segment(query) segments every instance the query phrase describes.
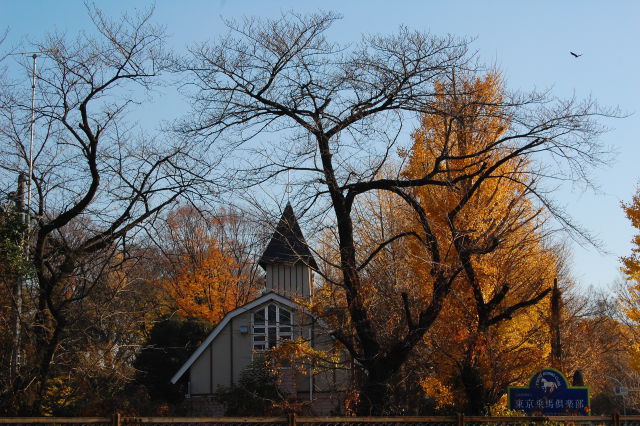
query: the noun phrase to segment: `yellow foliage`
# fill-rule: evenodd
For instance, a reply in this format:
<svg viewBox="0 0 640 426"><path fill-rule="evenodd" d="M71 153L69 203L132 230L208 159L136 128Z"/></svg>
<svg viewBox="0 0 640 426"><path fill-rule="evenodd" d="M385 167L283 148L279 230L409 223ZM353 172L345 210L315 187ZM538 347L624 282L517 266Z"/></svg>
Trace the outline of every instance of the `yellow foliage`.
<svg viewBox="0 0 640 426"><path fill-rule="evenodd" d="M312 346L310 341L299 337L294 340L288 342L284 342L273 348L269 349L269 359L278 367L292 367L299 373L306 375L310 373L315 375L328 370L335 370L341 368L341 364L343 355L339 348L335 346L331 348L323 349Z"/></svg>
<svg viewBox="0 0 640 426"><path fill-rule="evenodd" d="M455 229L478 246L489 246L494 238L499 240L499 249L485 255L474 265L486 301L493 291L505 282L513 283L540 277L553 276L554 261L542 246L541 235L536 232L542 221L539 210L533 207L523 187L528 180L528 161L519 158L503 162L476 191L471 191L476 178L469 178L448 186L424 186L416 189L416 194L425 208L433 230L440 242L441 252L445 254L445 263L457 263L458 259L453 240L461 235L452 235L449 214L468 193L472 196L455 218ZM489 168L508 155L512 148L504 144L496 147L496 142L508 130L510 118L501 112L502 88L498 75L490 73L486 78L463 82L458 94L454 95L443 85L439 86L438 106L445 114L424 114L421 127L413 134L414 141L404 173L408 178L418 178L433 169L434 163L446 156L440 167L444 178L451 180ZM413 242L414 268L422 271L421 275L426 276L431 265L418 255L423 250ZM516 274L526 266L526 274ZM539 272L531 274L534 269Z"/></svg>
<svg viewBox="0 0 640 426"><path fill-rule="evenodd" d="M71 406L79 400L79 396L75 394L72 388L65 382L65 378L61 377L57 377L48 381L45 388L43 400L41 409L44 416L53 416L56 410Z"/></svg>
<svg viewBox="0 0 640 426"><path fill-rule="evenodd" d="M491 317L503 312L504 308L535 297L550 286L556 276L559 254L548 246L544 230L545 218L541 209L530 200L527 185L532 182L529 160L521 155L505 160L517 148L501 140L506 137L512 119L500 105L504 101L502 84L497 73L486 77L439 84L433 111L423 114L420 128L413 133L413 143L410 149L401 153L406 162L401 172L406 179L420 179L430 173L436 179L451 184L417 186L410 192L423 209L440 255L439 267L449 272L460 270L463 261L455 243L464 238L466 245L488 250L477 250L468 259L474 273L474 282L462 271L457 275L438 318L414 352L415 357L428 357L430 362L415 361L416 370L410 371L425 393L435 398L439 409L454 405L459 407L467 397L460 384L461 366L470 359L478 369L490 402L495 401L506 388L520 377L530 377L532 371L544 363L549 352L547 325L537 306L523 308L486 329L479 330L478 311L473 286L477 286L482 302L486 304L508 283L509 289L501 302L491 306ZM406 332L407 322L401 293L405 294L414 315L432 301L434 259L424 245L427 235L414 211L396 194L381 191L359 197L354 216L358 253L366 253L361 262L382 242L396 235L414 232L419 235L396 239L378 252L361 272L362 285L367 288L357 295L366 306L381 345L391 345ZM334 328L351 331L342 287L327 284L316 291L313 310ZM323 235L322 257L337 265L340 257L332 234ZM339 283L341 275L329 268L327 276ZM480 182L477 177L490 168L492 173ZM380 170L380 174L393 176L397 171Z"/></svg>
<svg viewBox="0 0 640 426"><path fill-rule="evenodd" d="M632 358L631 367L637 371L640 371L640 344L636 343L637 344L634 344L629 347L629 351L631 352Z"/></svg>
<svg viewBox="0 0 640 426"><path fill-rule="evenodd" d="M444 384L436 376L430 376L420 379L419 383L426 395L434 399L436 403L436 409L440 410L455 406L455 401L454 394L449 386Z"/></svg>
<svg viewBox="0 0 640 426"><path fill-rule="evenodd" d="M525 187L530 180L528 159L520 157L504 161L516 147L496 142L506 135L511 119L499 106L503 101L502 84L497 74L490 74L482 79L463 80L437 86L438 95L436 109L443 112L423 114L421 127L413 133L413 145L405 155L408 161L403 173L407 178L418 179L437 168L439 179L451 181L450 185L416 187L414 194L424 209L441 254L443 266L455 270L464 262L458 253L455 239L464 239L466 245L478 248L493 247L485 251L479 250L468 259L475 276L460 273L437 321L424 341L436 355L435 375L421 382L423 389L437 397L438 404L442 406L467 398L461 391L455 389L462 360L466 358L480 370L485 390L503 389L512 379L540 364L548 354L545 322L534 306L519 310L513 317L492 326L490 330L479 330L477 297L485 304L508 283L509 289L501 304L493 307L492 316L500 312L501 307L527 300L549 287L556 275L557 253L545 245L542 210L532 204ZM428 290L432 264L420 242L413 238L409 244L409 263L416 279L415 286ZM486 179L478 182L478 175L496 166ZM413 215L408 221L415 221L414 229L421 229ZM478 288L479 295L472 290Z"/></svg>
<svg viewBox="0 0 640 426"><path fill-rule="evenodd" d="M620 302L622 306L622 310L630 321L630 327L636 342L628 346L631 358L632 366L636 371L640 371L640 336L640 246L640 234L635 234L632 239L632 244L631 255L620 258L622 265L621 269L627 280L622 292ZM627 204L622 203L622 207L628 219L636 230L640 230L640 187L633 197L631 202Z"/></svg>
<svg viewBox="0 0 640 426"><path fill-rule="evenodd" d="M623 264L622 271L627 277L630 280L640 282L640 234L636 234L632 240L633 247L631 256L622 257L621 260ZM640 190L632 197L632 202L628 204L622 203L622 207L627 217L631 222L632 226L637 229L640 229Z"/></svg>

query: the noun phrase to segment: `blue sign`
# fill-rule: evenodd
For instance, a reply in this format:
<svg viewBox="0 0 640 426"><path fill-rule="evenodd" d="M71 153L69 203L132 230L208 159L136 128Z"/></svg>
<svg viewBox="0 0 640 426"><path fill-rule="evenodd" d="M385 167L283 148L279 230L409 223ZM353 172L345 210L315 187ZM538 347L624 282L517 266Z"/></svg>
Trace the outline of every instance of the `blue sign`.
<svg viewBox="0 0 640 426"><path fill-rule="evenodd" d="M590 410L589 403L589 392L587 387L570 387L564 375L558 370L548 368L536 373L531 377L528 387L508 387L508 405L510 409L522 411L528 414L561 415L588 415Z"/></svg>

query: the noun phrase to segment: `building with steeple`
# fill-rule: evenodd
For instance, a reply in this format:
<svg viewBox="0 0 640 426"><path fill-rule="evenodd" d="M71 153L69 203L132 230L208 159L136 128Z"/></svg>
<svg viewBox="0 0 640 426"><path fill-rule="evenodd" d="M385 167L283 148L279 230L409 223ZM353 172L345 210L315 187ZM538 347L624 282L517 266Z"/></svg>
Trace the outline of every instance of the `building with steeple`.
<svg viewBox="0 0 640 426"><path fill-rule="evenodd" d="M317 265L305 240L291 205L287 205L271 239L259 261L259 265L266 271L266 290L275 292L293 298L311 298L313 288L312 271L318 269Z"/></svg>
<svg viewBox="0 0 640 426"><path fill-rule="evenodd" d="M287 205L273 234L259 261L266 274L266 284L262 296L228 313L176 373L170 381L175 384L179 380L188 380L189 397L193 400L200 399L198 414L222 415L223 408L210 401L217 389L237 384L241 373L249 364L255 356L288 340L302 338L309 341L313 347L328 347L332 342L321 324L297 302L311 297L313 293L313 273L318 267L305 240L291 205ZM340 412L342 404L341 392L336 389L336 374L319 376L310 371L305 374L296 374L297 368L289 368L281 372L282 386L292 400L305 403L310 413L321 415ZM211 402L207 408L206 400Z"/></svg>

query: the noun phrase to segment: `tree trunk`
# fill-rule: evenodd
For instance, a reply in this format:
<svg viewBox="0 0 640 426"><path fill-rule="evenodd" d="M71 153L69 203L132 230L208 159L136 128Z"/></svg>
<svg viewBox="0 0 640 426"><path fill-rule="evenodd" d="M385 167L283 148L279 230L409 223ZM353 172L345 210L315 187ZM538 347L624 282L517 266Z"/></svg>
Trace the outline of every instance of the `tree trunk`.
<svg viewBox="0 0 640 426"><path fill-rule="evenodd" d="M388 414L390 393L389 382L392 376L389 372L389 369L385 369L383 365L366 369L367 374L364 378L364 383L361 385L358 405L356 411L358 416L378 416Z"/></svg>
<svg viewBox="0 0 640 426"><path fill-rule="evenodd" d="M460 379L463 387L466 399L464 410L464 413L468 415L482 415L486 404L486 400L485 389L480 369L479 367L469 362L463 366Z"/></svg>
<svg viewBox="0 0 640 426"><path fill-rule="evenodd" d="M464 391L465 398L464 413L468 415L482 415L487 402L487 391L485 387L482 375L482 369L480 365L480 360L483 359L482 353L486 343L486 332L487 328L483 320L483 316L480 316L480 324L476 333L470 340L460 373L460 381Z"/></svg>

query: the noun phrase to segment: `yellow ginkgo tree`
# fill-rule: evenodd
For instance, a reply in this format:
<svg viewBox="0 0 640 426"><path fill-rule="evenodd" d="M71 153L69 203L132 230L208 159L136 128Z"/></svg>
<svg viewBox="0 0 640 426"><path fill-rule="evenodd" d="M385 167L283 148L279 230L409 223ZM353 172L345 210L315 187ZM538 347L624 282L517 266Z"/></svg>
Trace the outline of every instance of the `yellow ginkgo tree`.
<svg viewBox="0 0 640 426"><path fill-rule="evenodd" d="M631 254L620 259L622 263L621 270L627 280L621 295L621 302L623 310L629 320L631 328L635 331L634 335L638 336L640 333L637 332L640 325L640 233L633 235ZM622 207L628 219L636 230L640 230L640 188L633 197L630 203L622 203ZM640 371L640 339L636 339L636 342L629 347L632 353L633 365L636 370Z"/></svg>
<svg viewBox="0 0 640 426"><path fill-rule="evenodd" d="M425 258L422 246L427 239L439 247L441 267L459 272L452 286L452 292L425 342L443 356L435 357L437 376L423 382L426 391L447 386L459 389L459 400L466 402L466 412L480 413L485 405L495 402L522 369L542 359L544 348L544 323L533 307L546 297L556 274L557 253L548 245L543 208L532 203L535 176L532 172L529 155L515 155L519 146L501 142L507 141L512 118L505 106L504 91L498 74L491 73L483 77L451 79L437 86L437 112L423 115L421 127L413 134L413 145L406 155L408 162L402 173L412 180L436 168L449 179L450 185L418 187L402 196L413 199L418 213L411 216L420 237L411 240L408 259L416 276L429 281L432 259ZM418 231L427 224L431 234Z"/></svg>
<svg viewBox="0 0 640 426"><path fill-rule="evenodd" d="M621 257L622 265L622 271L629 280L639 283L640 281L640 234L635 234L632 240L633 245L630 256ZM622 203L622 207L627 217L630 221L632 225L636 230L640 230L640 189L633 197L631 203Z"/></svg>

